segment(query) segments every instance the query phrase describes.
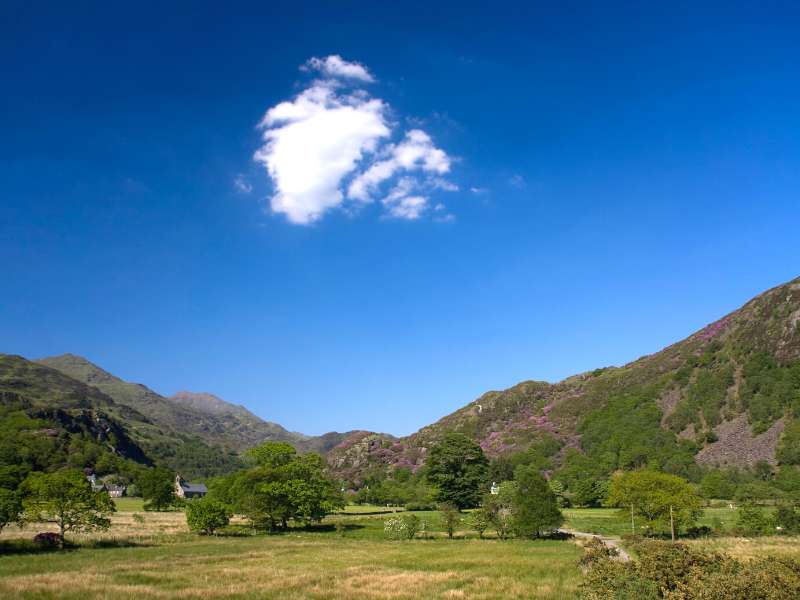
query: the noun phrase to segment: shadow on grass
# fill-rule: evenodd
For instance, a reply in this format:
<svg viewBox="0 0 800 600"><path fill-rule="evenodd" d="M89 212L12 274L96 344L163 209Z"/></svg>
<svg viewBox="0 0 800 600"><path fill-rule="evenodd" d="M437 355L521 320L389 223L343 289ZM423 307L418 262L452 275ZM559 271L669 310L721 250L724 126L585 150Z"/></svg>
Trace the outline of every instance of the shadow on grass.
<svg viewBox="0 0 800 600"><path fill-rule="evenodd" d="M0 555L47 554L69 552L82 549L105 549L139 547L147 547L153 545L148 543L136 542L125 539L106 539L104 540L91 540L78 544L69 542L62 548L52 546L37 544L30 540L8 540L0 541Z"/></svg>

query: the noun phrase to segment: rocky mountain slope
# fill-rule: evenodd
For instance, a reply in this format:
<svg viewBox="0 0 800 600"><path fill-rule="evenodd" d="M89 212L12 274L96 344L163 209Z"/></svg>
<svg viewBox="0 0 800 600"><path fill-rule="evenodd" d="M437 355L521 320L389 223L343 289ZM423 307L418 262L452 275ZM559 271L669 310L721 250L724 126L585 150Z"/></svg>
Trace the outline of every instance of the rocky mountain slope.
<svg viewBox="0 0 800 600"><path fill-rule="evenodd" d="M325 453L350 434L333 432L320 436L309 436L289 431L278 424L265 421L241 406L229 403L209 393L180 392L167 399L141 384L125 382L82 357L70 354L41 359L37 362L57 370L70 377L100 390L120 405L133 408L154 423L174 431L197 437L208 443L223 446L237 452L248 449L266 441L285 441L294 445L301 452L313 451Z"/></svg>
<svg viewBox="0 0 800 600"><path fill-rule="evenodd" d="M54 465L75 460L94 462L91 457L98 453L107 453L145 465L159 462L188 475L208 475L226 472L240 463L237 457L219 448L207 445L203 441L159 425L135 408L116 401L98 388L70 377L60 371L17 356L0 354L0 409L3 415L3 424L9 428L5 435L25 435L34 446L38 446L37 437L43 443L52 445L52 451L63 456L54 458ZM26 433L24 429L31 426L30 418L38 425ZM15 426L16 422L28 424L21 429Z"/></svg>
<svg viewBox="0 0 800 600"><path fill-rule="evenodd" d="M707 326L678 343L622 367L603 368L577 375L555 384L529 380L506 390L489 392L450 415L408 437L398 440L369 434L353 437L330 451L329 463L345 477L357 481L359 471L376 466L419 468L424 462L427 450L448 431L463 432L479 442L490 457L521 451L543 438L555 438L561 446L561 460L573 449L604 463L606 470L636 466L643 461L672 462L676 472L688 455L698 464L748 466L760 460L774 461L786 423L800 415L800 278L761 294L736 311Z"/></svg>

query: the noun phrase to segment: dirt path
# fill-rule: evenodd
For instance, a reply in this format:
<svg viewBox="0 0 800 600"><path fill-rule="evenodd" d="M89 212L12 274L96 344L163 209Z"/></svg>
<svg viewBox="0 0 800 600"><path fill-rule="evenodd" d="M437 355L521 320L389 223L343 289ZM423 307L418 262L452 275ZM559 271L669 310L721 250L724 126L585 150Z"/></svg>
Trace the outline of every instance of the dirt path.
<svg viewBox="0 0 800 600"><path fill-rule="evenodd" d="M598 538L609 547L614 548L618 553L618 559L623 562L627 562L631 560L630 555L625 550L620 547L618 538L614 538L601 535L567 529L559 529L559 531L580 538L585 538L587 539L596 537Z"/></svg>

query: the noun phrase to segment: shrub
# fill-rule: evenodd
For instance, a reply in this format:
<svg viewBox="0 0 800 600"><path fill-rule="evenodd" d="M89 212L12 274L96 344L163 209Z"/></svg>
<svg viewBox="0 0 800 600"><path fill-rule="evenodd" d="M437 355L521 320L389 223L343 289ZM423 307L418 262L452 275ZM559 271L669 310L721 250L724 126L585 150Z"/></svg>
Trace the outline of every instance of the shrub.
<svg viewBox="0 0 800 600"><path fill-rule="evenodd" d="M784 535L789 534L795 534L800 532L800 516L794 506L784 504L778 506L774 517L775 529Z"/></svg>
<svg viewBox="0 0 800 600"><path fill-rule="evenodd" d="M689 527L686 532L687 537L694 539L702 537L706 537L710 536L713 532L712 527L703 525L701 526L697 526Z"/></svg>
<svg viewBox="0 0 800 600"><path fill-rule="evenodd" d="M618 555L618 551L614 548L608 546L598 537L592 537L584 546L584 554L578 562L579 566L585 568L589 568L603 560L608 560Z"/></svg>
<svg viewBox="0 0 800 600"><path fill-rule="evenodd" d="M449 538L452 539L456 528L461 521L460 513L454 505L450 504L442 504L439 509L441 514L441 518L443 527L447 533Z"/></svg>
<svg viewBox="0 0 800 600"><path fill-rule="evenodd" d="M61 539L58 533L52 532L44 532L36 535L33 539L33 543L40 548L58 548L61 544Z"/></svg>
<svg viewBox="0 0 800 600"><path fill-rule="evenodd" d="M774 558L743 562L717 554L696 552L684 545L648 540L638 544L636 549L641 559L637 562L619 563L600 556L597 560L589 561L589 570L580 589L580 597L586 600L617 599L714 600L777 600L800 597L800 562L791 559Z"/></svg>
<svg viewBox="0 0 800 600"><path fill-rule="evenodd" d="M230 520L231 514L228 508L221 503L211 500L202 499L186 503L186 518L189 529L204 535L212 535L219 529L228 525Z"/></svg>
<svg viewBox="0 0 800 600"><path fill-rule="evenodd" d="M404 507L408 511L432 511L436 509L435 504L428 502L423 502L418 501L406 503Z"/></svg>
<svg viewBox="0 0 800 600"><path fill-rule="evenodd" d="M476 531L481 539L484 537L484 533L491 525L491 514L484 508L479 508L469 514L465 521L470 528Z"/></svg>
<svg viewBox="0 0 800 600"><path fill-rule="evenodd" d="M384 532L387 538L396 540L409 539L413 539L416 535L420 528L421 521L417 515L411 514L407 514L401 516L388 519L384 522Z"/></svg>

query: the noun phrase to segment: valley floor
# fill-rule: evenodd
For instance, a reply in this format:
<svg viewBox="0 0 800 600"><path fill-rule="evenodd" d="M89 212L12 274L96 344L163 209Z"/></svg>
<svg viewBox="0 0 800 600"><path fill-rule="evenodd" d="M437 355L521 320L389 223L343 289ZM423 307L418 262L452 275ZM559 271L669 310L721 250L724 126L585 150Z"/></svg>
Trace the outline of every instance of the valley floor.
<svg viewBox="0 0 800 600"><path fill-rule="evenodd" d="M0 535L0 598L115 598L273 598L290 599L521 598L574 599L582 576L576 564L582 553L579 541L505 541L477 539L473 533L462 530L456 536L467 539L448 540L443 534L437 513L416 513L427 523L428 539L400 542L383 539L383 515L378 507L351 507L347 514L330 517L322 526L309 530L297 529L283 535L253 536L241 522L232 528L232 535L201 537L187 532L183 512L144 513L135 500L122 500L110 531L75 539L81 547L62 552L36 552L22 542L46 527L8 528ZM800 557L797 538L716 538L690 542L743 557L771 553ZM565 510L568 528L614 536L627 531L625 521L608 509ZM727 509L712 509L705 519L722 518L716 512ZM345 527L342 535L333 527L338 520Z"/></svg>

